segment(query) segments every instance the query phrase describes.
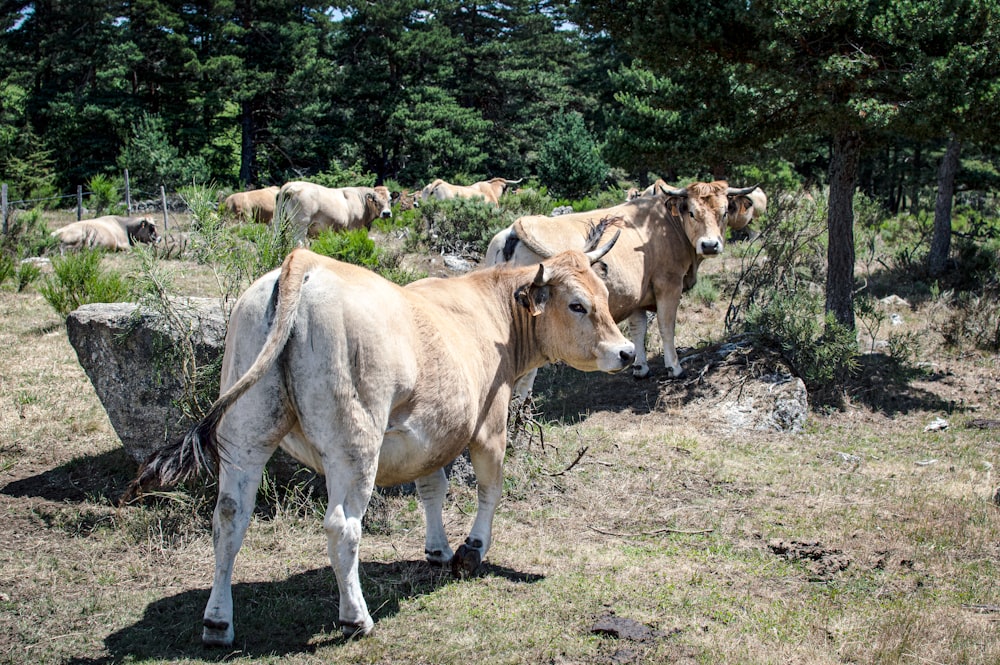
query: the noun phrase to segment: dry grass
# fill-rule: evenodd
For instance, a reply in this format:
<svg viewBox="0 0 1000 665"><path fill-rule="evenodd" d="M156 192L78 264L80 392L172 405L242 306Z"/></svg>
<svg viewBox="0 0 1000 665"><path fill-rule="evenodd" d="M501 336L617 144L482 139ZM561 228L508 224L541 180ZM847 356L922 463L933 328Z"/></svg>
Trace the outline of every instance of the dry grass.
<svg viewBox="0 0 1000 665"><path fill-rule="evenodd" d="M7 286L0 290L0 663L216 662L489 663L1000 663L998 564L1000 521L993 499L1000 460L1000 430L970 427L970 420L1000 418L997 356L942 348L933 330L943 306L931 301L904 315L906 328L924 336L922 359L934 364L923 374L848 396L844 411L815 412L803 434L726 431L699 409L670 398L671 383L635 382L628 376L585 376L560 367L543 370L539 405L546 446L535 440L509 455L505 497L497 516L494 543L482 577L459 581L423 562L422 514L412 496L383 496L373 516L377 525L362 541L362 582L377 622L375 635L363 641L343 641L336 627L336 585L327 561L318 503L305 496L305 482L256 516L238 561L235 584L237 642L231 652L202 649L199 621L212 577L211 487L164 494L143 506L117 507L113 503L136 469L121 447L66 337L62 322L33 290L18 294ZM679 347L722 337L723 302L682 306ZM609 612L653 627L663 635L649 643L592 634L596 618ZM474 489L454 485L444 518L453 543L465 538L474 504ZM172 262L180 291L215 294L212 273L193 263ZM923 427L939 415L950 421L948 430L926 432ZM110 258L117 269L129 270L131 256Z"/></svg>

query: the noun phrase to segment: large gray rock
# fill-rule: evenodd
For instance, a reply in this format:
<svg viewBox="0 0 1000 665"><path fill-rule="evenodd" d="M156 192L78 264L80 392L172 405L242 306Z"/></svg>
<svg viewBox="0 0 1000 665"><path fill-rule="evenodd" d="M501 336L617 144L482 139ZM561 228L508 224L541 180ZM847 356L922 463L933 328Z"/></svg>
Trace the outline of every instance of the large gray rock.
<svg viewBox="0 0 1000 665"><path fill-rule="evenodd" d="M67 319L67 332L72 345L127 453L139 463L151 453L182 434L194 423L186 413L183 345L191 344L197 367L210 367L220 357L223 349L226 326L221 300L210 298L187 298L172 301L176 324L170 326L163 315L133 303L112 303L84 305L70 313Z"/></svg>

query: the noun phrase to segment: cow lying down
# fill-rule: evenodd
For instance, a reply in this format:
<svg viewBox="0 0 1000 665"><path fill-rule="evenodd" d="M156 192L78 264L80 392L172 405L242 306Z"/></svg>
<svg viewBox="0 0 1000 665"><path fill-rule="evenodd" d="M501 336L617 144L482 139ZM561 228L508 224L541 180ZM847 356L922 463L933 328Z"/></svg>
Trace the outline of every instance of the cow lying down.
<svg viewBox="0 0 1000 665"><path fill-rule="evenodd" d="M474 571L489 551L494 512L501 495L508 408L514 381L544 363L561 360L580 370L616 372L632 364L635 349L617 328L607 307L608 289L590 266L610 249L617 237L600 248L564 252L528 267L496 267L449 279L423 279L402 288L369 271L300 249L291 252L280 268L258 279L239 299L232 312L225 345L220 396L206 416L184 439L149 456L123 500L128 501L150 484L174 484L211 465L218 469L218 497L214 516L215 572L211 594L204 615L203 642L213 645L231 645L234 639L232 585L233 564L249 524L265 463L279 446L325 476L329 503L323 523L339 591L339 623L345 635L368 634L374 626L358 581L361 522L375 485L390 486L414 480L425 511L427 561L451 565L456 575ZM442 513L448 482L442 468L468 447L478 483L478 508L469 536L454 554L444 530Z"/></svg>
<svg viewBox="0 0 1000 665"><path fill-rule="evenodd" d="M137 242L154 243L160 239L154 222L145 217L130 217L109 215L71 223L52 232L52 236L59 240L61 253L68 249L102 249L112 251L126 251Z"/></svg>

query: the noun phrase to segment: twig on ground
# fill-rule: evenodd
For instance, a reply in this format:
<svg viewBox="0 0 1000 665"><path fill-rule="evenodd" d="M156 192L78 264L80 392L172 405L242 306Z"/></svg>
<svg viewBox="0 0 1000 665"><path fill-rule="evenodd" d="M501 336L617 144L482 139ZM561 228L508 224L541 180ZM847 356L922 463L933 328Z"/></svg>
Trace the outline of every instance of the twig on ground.
<svg viewBox="0 0 1000 665"><path fill-rule="evenodd" d="M668 528L659 529L647 532L631 533L620 533L603 530L592 526L588 526L589 529L602 534L616 537L629 538L667 534L696 535L714 532L713 528L694 530L687 530Z"/></svg>
<svg viewBox="0 0 1000 665"><path fill-rule="evenodd" d="M571 464L561 471L557 472L548 472L543 470L542 474L546 476L553 477L560 476L565 474L578 464L588 450L587 445L578 450L577 456Z"/></svg>

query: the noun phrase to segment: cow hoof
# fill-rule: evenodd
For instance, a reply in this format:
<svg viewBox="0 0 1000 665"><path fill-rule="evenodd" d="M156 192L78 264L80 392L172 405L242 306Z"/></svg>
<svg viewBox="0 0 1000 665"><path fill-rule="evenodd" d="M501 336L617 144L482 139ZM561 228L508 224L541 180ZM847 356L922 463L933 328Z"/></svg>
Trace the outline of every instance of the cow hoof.
<svg viewBox="0 0 1000 665"><path fill-rule="evenodd" d="M682 368L678 367L677 369L667 367L667 374L668 378L672 379L676 379L684 377L684 372Z"/></svg>
<svg viewBox="0 0 1000 665"><path fill-rule="evenodd" d="M370 617L359 623L338 622L343 635L347 639L351 639L363 637L370 635L374 627L374 623Z"/></svg>
<svg viewBox="0 0 1000 665"><path fill-rule="evenodd" d="M451 561L452 573L455 578L464 578L472 576L479 568L482 562L480 551L463 544L458 549Z"/></svg>
<svg viewBox="0 0 1000 665"><path fill-rule="evenodd" d="M228 647L232 646L234 639L234 630L232 624L229 622L206 619L203 622L203 632L202 641L205 646L214 647Z"/></svg>
<svg viewBox="0 0 1000 665"><path fill-rule="evenodd" d="M453 555L450 548L446 551L439 550L429 551L425 551L425 558L428 564L437 567L442 567L451 563L453 559Z"/></svg>
<svg viewBox="0 0 1000 665"><path fill-rule="evenodd" d="M633 378L638 379L644 379L648 377L650 370L648 365L632 365L632 372Z"/></svg>

